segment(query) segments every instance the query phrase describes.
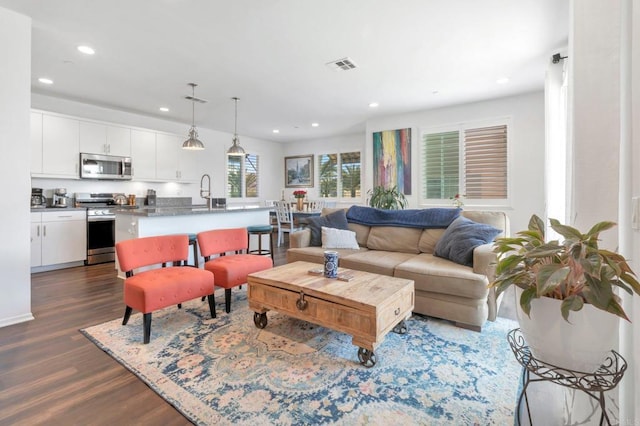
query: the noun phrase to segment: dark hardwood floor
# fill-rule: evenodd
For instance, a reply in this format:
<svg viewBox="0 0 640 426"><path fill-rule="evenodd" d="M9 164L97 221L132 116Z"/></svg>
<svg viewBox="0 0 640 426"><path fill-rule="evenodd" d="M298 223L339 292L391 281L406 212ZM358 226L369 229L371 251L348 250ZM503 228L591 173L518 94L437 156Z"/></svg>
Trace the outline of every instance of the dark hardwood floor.
<svg viewBox="0 0 640 426"><path fill-rule="evenodd" d="M122 317L124 310L121 280L117 278L113 263L32 274L32 312L36 320L0 328L0 425L180 425L191 424L183 416L136 377L82 335L80 329ZM275 252L275 265L285 264L285 248L289 244L284 244Z"/></svg>

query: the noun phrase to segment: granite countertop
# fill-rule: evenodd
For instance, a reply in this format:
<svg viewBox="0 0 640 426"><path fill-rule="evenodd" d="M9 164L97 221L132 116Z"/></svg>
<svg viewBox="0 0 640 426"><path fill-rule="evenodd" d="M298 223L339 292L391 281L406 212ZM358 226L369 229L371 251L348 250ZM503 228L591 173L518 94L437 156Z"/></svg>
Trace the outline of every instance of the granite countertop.
<svg viewBox="0 0 640 426"><path fill-rule="evenodd" d="M116 209L115 211L116 215L120 214L124 214L136 216L147 217L177 216L188 215L211 214L228 213L262 210L270 210L272 207L262 207L238 206L214 207L210 209L203 205L197 206L156 207L152 207L144 206L137 209Z"/></svg>
<svg viewBox="0 0 640 426"><path fill-rule="evenodd" d="M75 211L87 211L86 207L48 207L44 208L40 207L42 208L32 208L31 207L30 212L36 212L34 213L43 212L54 212Z"/></svg>

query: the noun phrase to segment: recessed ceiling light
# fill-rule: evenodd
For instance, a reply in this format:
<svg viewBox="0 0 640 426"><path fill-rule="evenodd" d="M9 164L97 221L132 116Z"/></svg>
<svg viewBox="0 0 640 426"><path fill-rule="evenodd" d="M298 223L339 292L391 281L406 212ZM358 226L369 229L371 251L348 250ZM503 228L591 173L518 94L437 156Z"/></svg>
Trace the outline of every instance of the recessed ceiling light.
<svg viewBox="0 0 640 426"><path fill-rule="evenodd" d="M273 131L272 132L276 134L281 132L278 130L280 129L273 129Z"/></svg>
<svg viewBox="0 0 640 426"><path fill-rule="evenodd" d="M435 95L439 94L439 91L438 90L434 90L433 89L432 94Z"/></svg>
<svg viewBox="0 0 640 426"><path fill-rule="evenodd" d="M310 125L313 127L318 127L319 125L319 123L315 122Z"/></svg>
<svg viewBox="0 0 640 426"><path fill-rule="evenodd" d="M95 54L95 50L88 46L82 45L77 47L78 51L80 51L80 52L88 55L92 55Z"/></svg>
<svg viewBox="0 0 640 426"><path fill-rule="evenodd" d="M369 104L370 109L371 108L375 108L379 106L379 103L375 102L373 102Z"/></svg>
<svg viewBox="0 0 640 426"><path fill-rule="evenodd" d="M169 110L169 108L165 107L160 107L159 110L163 112L168 112Z"/></svg>
<svg viewBox="0 0 640 426"><path fill-rule="evenodd" d="M496 81L497 84L505 84L509 82L509 78L505 77L504 77L502 78L501 78L497 80Z"/></svg>
<svg viewBox="0 0 640 426"><path fill-rule="evenodd" d="M41 83L46 84L48 85L53 84L53 80L52 80L48 78L40 78L37 80Z"/></svg>

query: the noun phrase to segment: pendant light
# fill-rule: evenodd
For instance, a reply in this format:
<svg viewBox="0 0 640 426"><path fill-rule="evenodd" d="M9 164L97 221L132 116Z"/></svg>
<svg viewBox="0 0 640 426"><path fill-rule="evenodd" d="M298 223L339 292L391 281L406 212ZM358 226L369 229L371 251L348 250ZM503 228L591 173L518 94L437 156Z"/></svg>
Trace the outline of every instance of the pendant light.
<svg viewBox="0 0 640 426"><path fill-rule="evenodd" d="M198 85L194 83L188 83L192 88L192 95L190 98L192 102L192 125L189 131L189 138L183 143L182 148L186 150L204 150L205 148L204 144L198 139L198 134L197 130L195 126L195 100L198 98L195 98L195 87ZM186 98L189 99L189 97Z"/></svg>
<svg viewBox="0 0 640 426"><path fill-rule="evenodd" d="M239 144L239 138L237 134L237 105L239 98L235 97L231 98L235 101L235 121L234 128L233 145L228 149L227 154L230 155L240 156L245 155L245 151Z"/></svg>

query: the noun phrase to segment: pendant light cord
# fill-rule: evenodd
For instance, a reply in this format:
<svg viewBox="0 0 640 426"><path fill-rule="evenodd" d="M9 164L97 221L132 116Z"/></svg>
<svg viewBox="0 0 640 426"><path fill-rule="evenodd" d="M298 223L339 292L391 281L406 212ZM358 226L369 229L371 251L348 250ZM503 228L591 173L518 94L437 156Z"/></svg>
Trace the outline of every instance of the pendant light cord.
<svg viewBox="0 0 640 426"><path fill-rule="evenodd" d="M234 98L235 102L235 117L234 132L234 136L237 136L237 109L238 97Z"/></svg>
<svg viewBox="0 0 640 426"><path fill-rule="evenodd" d="M191 83L192 87L192 128L195 127L195 99L195 84Z"/></svg>

